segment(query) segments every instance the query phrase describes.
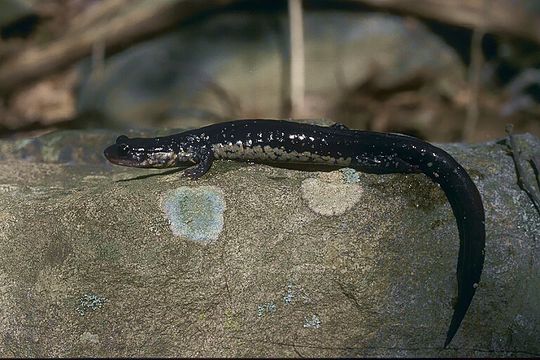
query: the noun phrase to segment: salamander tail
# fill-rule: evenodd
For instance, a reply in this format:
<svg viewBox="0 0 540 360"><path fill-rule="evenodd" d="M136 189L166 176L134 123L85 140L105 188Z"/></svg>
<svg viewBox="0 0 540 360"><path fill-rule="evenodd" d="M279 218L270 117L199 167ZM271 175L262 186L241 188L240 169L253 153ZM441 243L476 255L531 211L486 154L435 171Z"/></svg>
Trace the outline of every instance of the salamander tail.
<svg viewBox="0 0 540 360"><path fill-rule="evenodd" d="M458 293L451 321L444 344L445 348L450 344L467 312L479 283L483 267L485 242L485 217L482 199L476 186L466 171L459 163L443 150L436 147L431 147L429 159L424 163L419 164L423 172L440 185L451 205L457 223L460 240L460 244L457 265L457 271Z"/></svg>

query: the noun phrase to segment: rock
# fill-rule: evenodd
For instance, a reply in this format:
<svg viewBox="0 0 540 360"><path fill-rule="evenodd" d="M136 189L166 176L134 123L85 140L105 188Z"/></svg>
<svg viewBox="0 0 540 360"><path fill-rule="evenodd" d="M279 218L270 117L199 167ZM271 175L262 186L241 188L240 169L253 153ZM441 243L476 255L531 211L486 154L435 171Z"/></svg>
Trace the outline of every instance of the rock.
<svg viewBox="0 0 540 360"><path fill-rule="evenodd" d="M225 12L201 18L155 39L132 47L107 59L102 71L92 71L90 60L81 65L81 83L77 105L79 112L101 113L121 127L129 126L150 127L156 126L179 127L201 126L221 119L266 117L283 118L284 106L289 98L288 41L288 20L285 14L261 10L256 7L249 10ZM304 21L305 36L306 110L311 117L329 117L339 108L345 114L358 122L362 115L358 108L343 108L347 94L369 82L375 89L386 89L402 86L418 78L428 84L424 91L450 99L457 97L465 82L465 70L458 56L453 49L419 22L413 19L377 13L346 11L320 11L306 10Z"/></svg>
<svg viewBox="0 0 540 360"><path fill-rule="evenodd" d="M105 162L100 152L117 134L101 131L67 132L51 134L35 140L0 141L0 357L37 357L226 356L230 357L341 356L406 356L411 357L540 356L540 248L537 243L540 219L529 198L517 185L513 163L504 146L496 142L468 146L456 144L442 146L467 168L482 194L486 211L486 263L480 286L461 328L447 351L442 349L456 292L457 226L443 192L423 175L369 175L348 170L326 173L300 171L220 161L199 181L189 181L174 173L160 175L163 171L115 167ZM335 208L316 202L318 196L333 197L333 192L321 192L321 183L360 189L360 198L349 199ZM516 137L524 152L539 154L540 140L530 135ZM190 227L198 207L208 219ZM168 212L166 202L171 198L180 201ZM191 231L175 231L174 220ZM200 242L199 234L211 234Z"/></svg>

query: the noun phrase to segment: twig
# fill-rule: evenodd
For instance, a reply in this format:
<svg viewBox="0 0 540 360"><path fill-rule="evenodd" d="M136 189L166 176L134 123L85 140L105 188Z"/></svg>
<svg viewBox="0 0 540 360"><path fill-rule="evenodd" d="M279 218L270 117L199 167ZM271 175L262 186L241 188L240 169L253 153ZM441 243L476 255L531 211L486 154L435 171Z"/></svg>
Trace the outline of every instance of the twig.
<svg viewBox="0 0 540 360"><path fill-rule="evenodd" d="M471 42L471 62L468 76L470 88L470 94L465 123L463 131L463 138L470 143L473 140L479 117L479 96L481 84L481 72L483 64L482 42L485 32L485 22L473 30ZM482 0L483 2L485 18L487 23L489 17L489 8L486 0Z"/></svg>
<svg viewBox="0 0 540 360"><path fill-rule="evenodd" d="M302 0L288 0L289 12L290 46L290 81L291 103L291 113L292 117L300 117L304 110L305 96L305 56L304 47L303 24Z"/></svg>
<svg viewBox="0 0 540 360"><path fill-rule="evenodd" d="M540 44L540 25L538 13L534 11L528 11L526 3L514 1L454 0L450 1L438 0L348 0L352 2L356 2L369 5L380 9L397 11L403 13L435 20L440 22L468 28L475 28L484 27L485 32L507 35L524 38ZM486 19L485 12L486 1L490 12L490 17Z"/></svg>
<svg viewBox="0 0 540 360"><path fill-rule="evenodd" d="M471 64L469 70L469 74L470 94L465 123L463 131L463 138L470 143L473 140L479 116L479 98L481 74L481 70L483 62L483 59L481 47L481 42L484 35L483 31L479 29L474 29L471 44Z"/></svg>
<svg viewBox="0 0 540 360"><path fill-rule="evenodd" d="M525 177L525 171L521 164L521 156L513 135L512 133L513 127L510 123L506 127L506 131L508 135L508 140L509 146L514 162L516 169L516 173L519 186L526 192L533 203L538 212L540 213L540 197L538 194ZM533 157L533 161L537 160ZM538 174L537 176L537 182L538 180Z"/></svg>
<svg viewBox="0 0 540 360"><path fill-rule="evenodd" d="M540 188L540 156L533 156L530 161L532 165L534 170L537 183L539 190Z"/></svg>
<svg viewBox="0 0 540 360"><path fill-rule="evenodd" d="M78 31L72 32L68 29L65 36L46 44L33 46L28 48L4 61L0 67L0 94L6 94L28 82L64 69L79 60L91 54L92 48L96 42L106 40L106 52L110 55L126 47L162 33L175 26L181 21L206 11L230 4L236 0L209 0L205 1L193 0L140 0L128 2L129 6L126 10L114 17L91 25L83 31L74 25ZM103 6L107 6L107 2L103 2Z"/></svg>

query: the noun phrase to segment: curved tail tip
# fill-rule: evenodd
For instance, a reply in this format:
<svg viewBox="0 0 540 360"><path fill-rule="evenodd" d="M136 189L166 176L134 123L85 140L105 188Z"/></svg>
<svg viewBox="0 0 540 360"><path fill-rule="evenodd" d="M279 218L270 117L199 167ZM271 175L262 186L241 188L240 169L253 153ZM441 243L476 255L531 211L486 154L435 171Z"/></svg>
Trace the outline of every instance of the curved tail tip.
<svg viewBox="0 0 540 360"><path fill-rule="evenodd" d="M446 349L447 347L451 342L453 338L457 332L460 323L463 318L462 317L459 321L457 326L454 324L455 320L456 319L452 319L451 325L448 330L445 342L443 348Z"/></svg>
<svg viewBox="0 0 540 360"><path fill-rule="evenodd" d="M443 349L446 349L447 347L450 343L452 339L452 337L447 337L444 344Z"/></svg>

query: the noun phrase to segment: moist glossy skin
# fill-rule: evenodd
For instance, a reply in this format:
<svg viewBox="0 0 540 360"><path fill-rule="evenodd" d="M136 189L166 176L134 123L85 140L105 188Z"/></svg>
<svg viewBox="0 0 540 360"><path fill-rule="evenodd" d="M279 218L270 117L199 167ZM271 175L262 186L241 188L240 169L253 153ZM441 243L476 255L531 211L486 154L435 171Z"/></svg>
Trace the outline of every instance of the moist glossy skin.
<svg viewBox="0 0 540 360"><path fill-rule="evenodd" d="M184 171L184 176L196 179L204 175L210 168L214 159L228 159L282 164L300 163L354 168L364 172L380 174L395 173L423 173L439 184L451 205L458 226L460 243L457 266L458 296L444 346L448 345L457 331L468 309L480 280L484 259L485 233L483 204L477 188L463 167L445 151L430 144L413 137L397 134L351 130L340 124L324 127L288 121L262 120L240 120L217 124L165 137L130 139L121 135L114 144L105 149L104 155L111 162L120 165L138 167L152 167L191 166Z"/></svg>

